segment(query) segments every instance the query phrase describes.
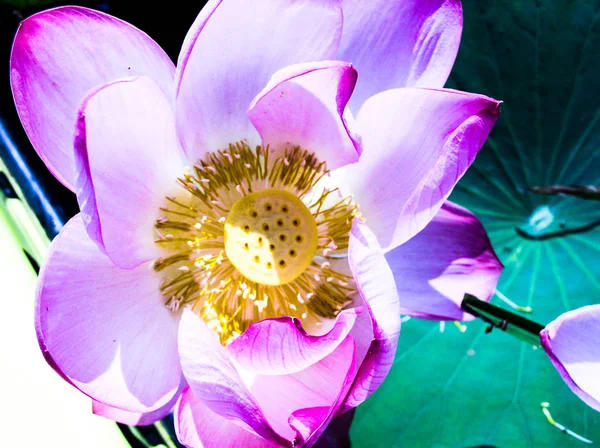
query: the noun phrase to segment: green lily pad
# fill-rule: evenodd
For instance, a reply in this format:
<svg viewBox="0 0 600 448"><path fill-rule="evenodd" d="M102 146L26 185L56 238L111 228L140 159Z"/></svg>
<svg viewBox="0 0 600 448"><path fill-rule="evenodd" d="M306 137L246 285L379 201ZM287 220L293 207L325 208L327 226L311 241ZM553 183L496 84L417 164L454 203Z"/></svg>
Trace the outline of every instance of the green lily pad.
<svg viewBox="0 0 600 448"><path fill-rule="evenodd" d="M526 191L531 186L564 184L600 185L600 1L463 0L465 24L461 48L448 87L485 94L504 100L502 115L477 161L457 187L451 199L471 209L480 217L505 268L497 289L517 303L534 311L524 315L544 325L568 310L600 301L600 203L562 196L540 196ZM438 323L411 319L403 324L397 358L387 381L356 413L351 435L355 447L464 447L486 445L501 447L580 447L586 444L566 435L548 423L539 404L546 401L556 422L600 444L600 414L583 404L564 383L541 349L537 350L497 330L485 335L483 322L468 323L465 334L449 323L442 334ZM492 303L506 307L497 297Z"/></svg>

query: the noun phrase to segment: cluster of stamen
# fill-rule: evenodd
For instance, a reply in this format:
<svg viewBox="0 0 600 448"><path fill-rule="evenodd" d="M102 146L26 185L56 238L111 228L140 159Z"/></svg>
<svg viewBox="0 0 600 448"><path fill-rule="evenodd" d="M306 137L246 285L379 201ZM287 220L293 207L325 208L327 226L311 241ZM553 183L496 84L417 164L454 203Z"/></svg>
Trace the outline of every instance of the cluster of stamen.
<svg viewBox="0 0 600 448"><path fill-rule="evenodd" d="M161 290L167 306L175 312L184 305L190 305L220 337L223 343L227 343L243 332L251 323L268 317L291 316L304 320L311 318L318 325L321 320L335 317L349 301L356 288L347 270L338 267L345 262L352 219L359 213L350 198L341 196L338 190L319 186L329 173L325 165L311 153L296 147L277 157L264 147L251 148L244 142L239 142L224 150L210 153L186 171L178 181L183 189L176 197L168 197L155 226L157 234L156 242L165 248L165 256L154 262L154 269L164 275Z"/></svg>

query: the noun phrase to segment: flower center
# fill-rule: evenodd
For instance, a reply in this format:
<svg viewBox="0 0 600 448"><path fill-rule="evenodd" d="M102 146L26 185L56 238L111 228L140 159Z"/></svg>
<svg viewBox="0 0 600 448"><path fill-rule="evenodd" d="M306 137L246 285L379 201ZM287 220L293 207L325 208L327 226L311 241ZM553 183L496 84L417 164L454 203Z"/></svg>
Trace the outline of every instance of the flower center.
<svg viewBox="0 0 600 448"><path fill-rule="evenodd" d="M310 211L300 199L288 191L273 189L267 189L245 195L235 203L229 213L225 226L225 251L228 258L241 274L251 281L266 285L283 285L296 279L309 267L317 251L318 237L316 222Z"/></svg>
<svg viewBox="0 0 600 448"><path fill-rule="evenodd" d="M278 157L273 157L268 148L251 149L245 142L239 142L224 150L210 153L186 171L178 181L182 189L175 197L167 197L155 225L157 237L154 241L163 248L165 255L154 262L154 269L162 274L163 280L160 287L167 307L174 311L188 305L227 343L239 335L252 323L270 317L290 316L319 325L323 319L332 319L351 300L355 287L347 265L346 255L351 224L358 211L349 197L342 197L337 189L323 186L328 170L314 155L297 147Z"/></svg>

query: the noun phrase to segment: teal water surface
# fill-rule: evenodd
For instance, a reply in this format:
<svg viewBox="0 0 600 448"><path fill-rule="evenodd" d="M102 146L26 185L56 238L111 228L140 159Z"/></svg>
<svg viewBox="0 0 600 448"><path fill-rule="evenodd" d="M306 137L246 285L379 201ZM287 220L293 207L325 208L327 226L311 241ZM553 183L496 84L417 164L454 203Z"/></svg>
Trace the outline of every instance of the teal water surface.
<svg viewBox="0 0 600 448"><path fill-rule="evenodd" d="M540 196L526 192L529 186L562 184L599 185L600 181L600 24L599 1L463 0L465 26L461 48L447 87L486 94L504 101L501 117L474 165L456 188L451 199L471 209L480 217L505 268L497 289L511 299L534 310L526 316L544 325L565 311L600 301L600 203L573 198ZM411 319L403 324L397 358L387 381L357 412L351 434L355 447L461 447L488 445L500 447L580 447L586 445L552 427L541 412L540 402L548 401L555 420L600 445L600 414L583 404L563 382L543 352L497 331L485 335L483 322L468 323L465 334L449 323L442 334L438 323ZM507 306L494 297L494 304Z"/></svg>

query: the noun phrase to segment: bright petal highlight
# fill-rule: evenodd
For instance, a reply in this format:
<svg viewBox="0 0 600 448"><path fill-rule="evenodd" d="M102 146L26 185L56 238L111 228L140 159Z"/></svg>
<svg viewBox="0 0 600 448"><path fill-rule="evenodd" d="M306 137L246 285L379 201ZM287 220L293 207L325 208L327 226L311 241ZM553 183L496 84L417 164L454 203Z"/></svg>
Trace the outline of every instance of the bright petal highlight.
<svg viewBox="0 0 600 448"><path fill-rule="evenodd" d="M300 64L288 67L278 72L272 77L267 86L253 101L248 112L249 117L261 136L263 145L268 145L281 153L297 145L312 151L322 160L326 161L329 168L333 169L358 161L359 153L357 149L359 143L354 140L355 134L348 127L353 125L353 120L345 110L348 101L353 91L357 77L356 70L346 63L325 61L321 63Z"/></svg>
<svg viewBox="0 0 600 448"><path fill-rule="evenodd" d="M118 270L87 236L81 217L77 215L65 225L59 236L52 243L47 260L40 273L36 306L36 328L40 345L56 370L73 384L96 401L131 412L147 413L168 404L180 386L181 372L175 337L180 319L163 307L155 308L152 304L159 305L162 301L158 288L159 280L145 265L133 270Z"/></svg>

